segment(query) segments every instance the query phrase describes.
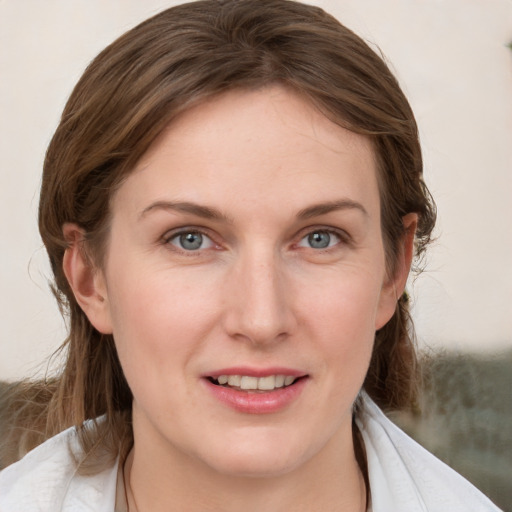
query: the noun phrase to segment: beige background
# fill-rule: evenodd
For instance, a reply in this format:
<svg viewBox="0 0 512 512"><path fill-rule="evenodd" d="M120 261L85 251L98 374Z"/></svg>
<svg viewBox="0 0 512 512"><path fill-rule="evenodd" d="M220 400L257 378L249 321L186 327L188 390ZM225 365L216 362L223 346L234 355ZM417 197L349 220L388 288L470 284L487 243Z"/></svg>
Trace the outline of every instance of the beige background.
<svg viewBox="0 0 512 512"><path fill-rule="evenodd" d="M377 43L391 63L411 101L419 122L425 156L426 178L439 207L439 238L428 256L427 269L411 286L418 334L421 345L459 350L500 352L512 346L512 53L506 45L512 41L512 0L327 0L309 2L322 6L369 41ZM14 379L46 370L45 358L59 345L64 336L63 325L47 284L49 271L36 227L38 192L43 155L66 99L87 63L109 42L143 19L177 2L154 0L5 0L0 2L0 326L0 379Z"/></svg>

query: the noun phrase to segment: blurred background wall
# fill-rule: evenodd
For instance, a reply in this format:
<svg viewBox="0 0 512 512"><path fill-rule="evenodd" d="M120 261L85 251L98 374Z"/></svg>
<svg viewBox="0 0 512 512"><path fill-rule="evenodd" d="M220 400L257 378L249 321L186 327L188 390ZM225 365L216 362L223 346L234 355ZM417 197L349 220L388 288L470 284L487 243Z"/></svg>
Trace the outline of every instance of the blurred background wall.
<svg viewBox="0 0 512 512"><path fill-rule="evenodd" d="M506 45L512 41L512 2L508 0L319 0L311 2L326 9L381 50L396 72L417 114L424 151L426 178L439 207L438 239L428 255L426 270L411 286L419 341L424 346L475 352L502 352L512 347L512 138L512 52ZM0 304L0 378L13 379L29 374L64 338L62 323L47 284L49 272L36 228L38 193L43 156L65 101L87 63L108 43L143 19L177 2L166 0L6 0L0 3Z"/></svg>
<svg viewBox="0 0 512 512"><path fill-rule="evenodd" d="M396 418L409 432L485 490L505 509L512 501L511 422L512 408L512 262L512 50L512 0L318 0L309 2L325 8L383 52L410 99L420 127L425 160L425 177L439 208L438 238L427 257L425 271L410 284L419 344L424 350L448 351L448 355L431 360L432 371L421 418L414 414ZM0 10L0 380L13 380L46 372L47 358L63 340L66 332L48 287L49 270L36 227L38 193L43 156L65 101L88 62L109 42L147 17L178 2L160 0L2 0Z"/></svg>

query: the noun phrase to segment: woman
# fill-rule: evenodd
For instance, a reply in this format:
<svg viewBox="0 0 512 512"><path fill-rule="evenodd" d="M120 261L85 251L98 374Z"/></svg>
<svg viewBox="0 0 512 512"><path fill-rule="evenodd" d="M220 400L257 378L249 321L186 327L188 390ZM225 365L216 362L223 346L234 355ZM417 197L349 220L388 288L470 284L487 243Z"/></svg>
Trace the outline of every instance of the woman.
<svg viewBox="0 0 512 512"><path fill-rule="evenodd" d="M436 215L423 179L417 128L410 107L386 65L363 41L318 8L284 0L204 1L174 7L139 25L109 46L91 63L71 95L46 156L40 202L40 231L51 261L59 304L70 314L66 364L57 380L40 388L12 389L10 400L41 391L48 400L42 411L37 399L15 414L14 423L31 430L44 423L39 439L20 438L22 448L52 437L0 474L0 510L126 511L197 510L447 511L498 510L472 486L408 439L379 410L404 408L414 403L418 373L404 288L411 263L427 246Z"/></svg>

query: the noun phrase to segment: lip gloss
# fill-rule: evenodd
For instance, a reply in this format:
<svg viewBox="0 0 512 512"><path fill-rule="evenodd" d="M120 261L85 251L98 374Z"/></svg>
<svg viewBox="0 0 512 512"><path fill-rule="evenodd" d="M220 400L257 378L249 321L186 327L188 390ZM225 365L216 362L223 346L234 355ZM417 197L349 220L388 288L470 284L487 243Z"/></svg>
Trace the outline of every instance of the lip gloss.
<svg viewBox="0 0 512 512"><path fill-rule="evenodd" d="M218 401L239 412L250 414L266 414L278 412L284 409L295 401L299 397L305 386L308 379L307 376L299 379L289 386L275 389L271 391L251 390L241 390L215 384L207 378L203 378L202 380L208 390Z"/></svg>

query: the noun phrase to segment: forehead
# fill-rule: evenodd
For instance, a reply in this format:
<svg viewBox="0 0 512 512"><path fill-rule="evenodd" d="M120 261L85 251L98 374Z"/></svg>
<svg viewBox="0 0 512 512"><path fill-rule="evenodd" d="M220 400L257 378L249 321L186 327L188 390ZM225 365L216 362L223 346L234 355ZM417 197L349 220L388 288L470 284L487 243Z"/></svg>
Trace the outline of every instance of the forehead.
<svg viewBox="0 0 512 512"><path fill-rule="evenodd" d="M309 99L290 88L277 84L256 89L237 88L208 98L193 105L175 117L142 158L137 167L138 169L173 138L177 146L183 140L200 136L205 143L207 134L212 141L216 136L226 141L229 136L237 145L242 137L248 142L257 140L259 127L264 123L269 140L273 148L283 140L284 131L294 132L297 142L302 138L317 142L334 152L346 150L362 151L373 155L373 147L369 138L347 130L328 119ZM303 139L299 146L306 150ZM220 152L222 148L216 144L216 152ZM292 140L286 136L288 145ZM251 153L245 155L250 159Z"/></svg>
<svg viewBox="0 0 512 512"><path fill-rule="evenodd" d="M256 90L234 90L207 100L185 111L170 124L141 159L133 172L117 194L116 202L131 191L131 202L160 196L187 195L184 199L217 203L226 199L226 193L234 192L238 197L262 206L266 204L300 203L306 201L308 195L324 200L335 200L346 194L356 196L366 195L369 202L378 202L375 159L371 141L366 137L349 131L331 122L310 103L294 92L280 85ZM228 197L228 203L234 198Z"/></svg>

